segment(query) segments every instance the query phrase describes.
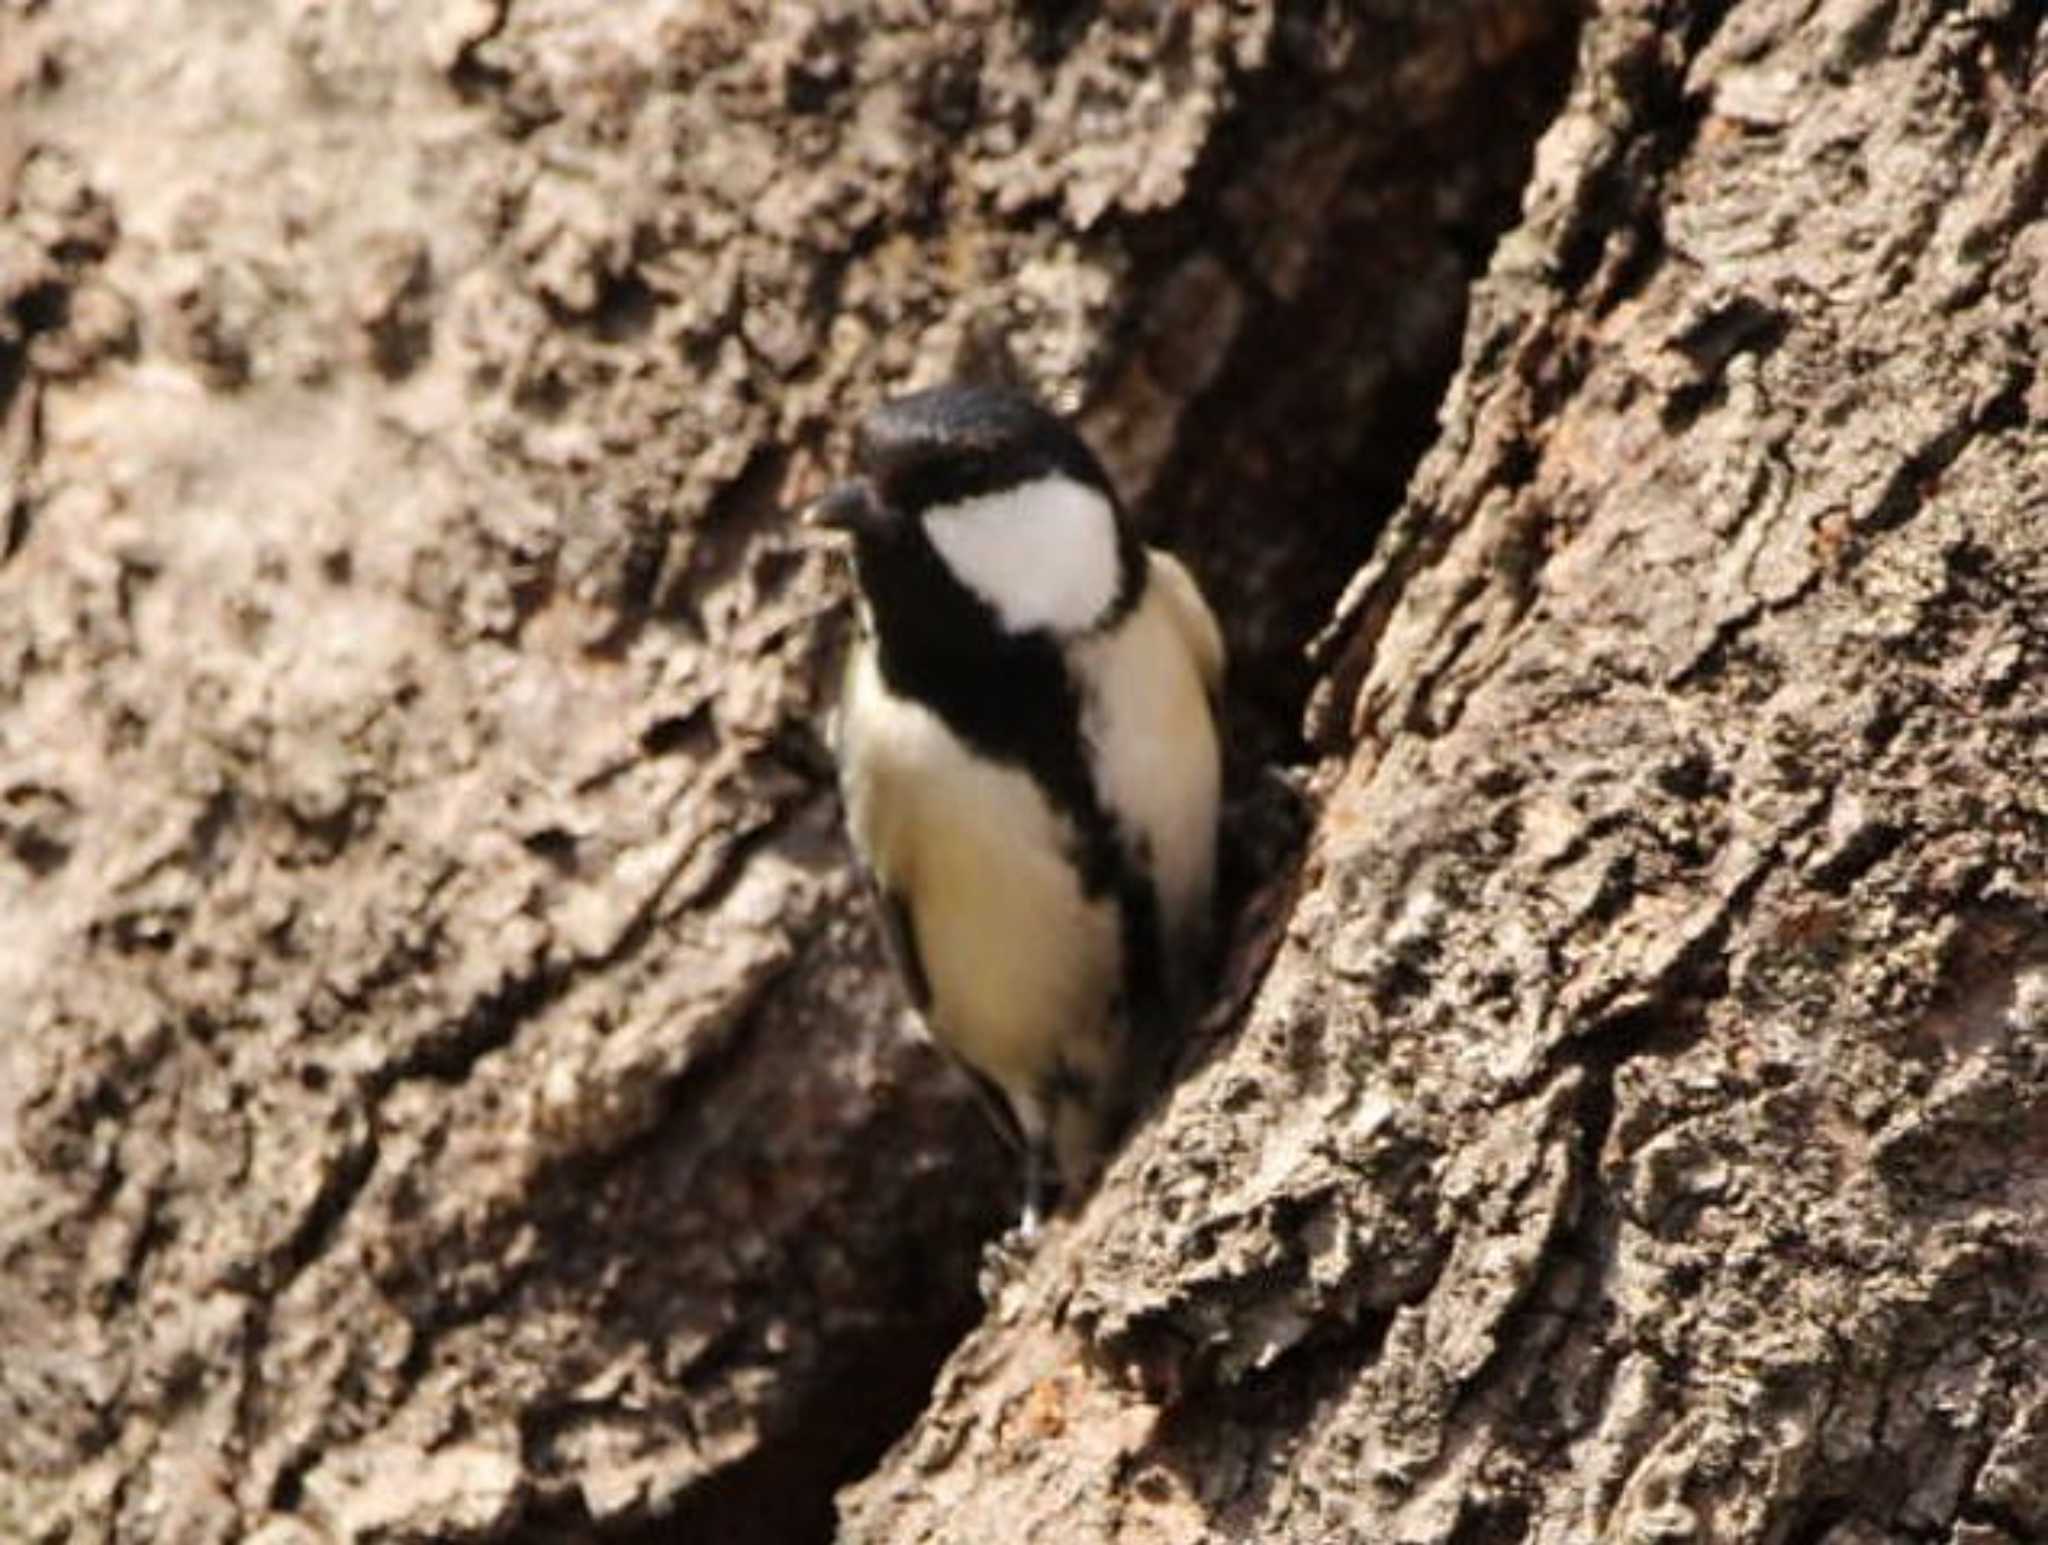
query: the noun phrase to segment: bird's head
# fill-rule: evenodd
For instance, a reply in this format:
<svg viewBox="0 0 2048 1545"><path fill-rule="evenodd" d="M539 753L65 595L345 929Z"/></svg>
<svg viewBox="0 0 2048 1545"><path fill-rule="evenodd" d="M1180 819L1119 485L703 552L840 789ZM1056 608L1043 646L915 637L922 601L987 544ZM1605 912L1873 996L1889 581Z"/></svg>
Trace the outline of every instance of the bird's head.
<svg viewBox="0 0 2048 1545"><path fill-rule="evenodd" d="M1124 525L1115 495L1099 462L1071 426L1018 391L986 386L946 385L895 399L870 412L856 434L854 478L826 495L812 510L816 523L852 534L862 590L879 615L894 607L939 608L960 602L1003 635L1041 633L1068 638L1103 626L1132 602L1142 571L1142 550Z"/></svg>

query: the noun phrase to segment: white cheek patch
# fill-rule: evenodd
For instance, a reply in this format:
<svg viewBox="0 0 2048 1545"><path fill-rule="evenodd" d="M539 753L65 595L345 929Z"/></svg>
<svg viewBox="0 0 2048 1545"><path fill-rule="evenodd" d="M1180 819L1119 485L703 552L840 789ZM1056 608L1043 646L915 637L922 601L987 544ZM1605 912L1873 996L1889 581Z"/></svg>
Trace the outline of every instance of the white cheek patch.
<svg viewBox="0 0 2048 1545"><path fill-rule="evenodd" d="M923 521L932 545L957 578L996 612L1005 630L1017 633L1043 628L1058 632L1081 632L1098 622L1110 609L1121 587L1116 522L1110 501L1098 490L1056 473L1011 489L928 510Z"/></svg>

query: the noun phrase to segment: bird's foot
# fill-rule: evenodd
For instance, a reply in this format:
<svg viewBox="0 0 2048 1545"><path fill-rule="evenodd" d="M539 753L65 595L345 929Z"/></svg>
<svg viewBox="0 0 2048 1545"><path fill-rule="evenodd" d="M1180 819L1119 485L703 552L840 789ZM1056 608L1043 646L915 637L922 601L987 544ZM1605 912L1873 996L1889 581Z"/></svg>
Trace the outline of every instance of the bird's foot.
<svg viewBox="0 0 2048 1545"><path fill-rule="evenodd" d="M1035 1254L1042 1233L1040 1220L1034 1211L1028 1210L1017 1224L985 1246L977 1280L978 1289L985 1306L993 1306L1011 1284L1020 1280Z"/></svg>

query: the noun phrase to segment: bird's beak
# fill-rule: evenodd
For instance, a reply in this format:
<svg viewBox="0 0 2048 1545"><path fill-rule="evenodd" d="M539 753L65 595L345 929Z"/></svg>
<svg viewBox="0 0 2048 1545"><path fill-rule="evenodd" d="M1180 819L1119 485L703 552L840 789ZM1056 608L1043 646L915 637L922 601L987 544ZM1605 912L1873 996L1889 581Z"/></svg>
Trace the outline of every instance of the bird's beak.
<svg viewBox="0 0 2048 1545"><path fill-rule="evenodd" d="M852 533L873 528L880 518L879 506L867 482L857 480L841 484L814 501L807 509L804 517L806 524L829 531Z"/></svg>

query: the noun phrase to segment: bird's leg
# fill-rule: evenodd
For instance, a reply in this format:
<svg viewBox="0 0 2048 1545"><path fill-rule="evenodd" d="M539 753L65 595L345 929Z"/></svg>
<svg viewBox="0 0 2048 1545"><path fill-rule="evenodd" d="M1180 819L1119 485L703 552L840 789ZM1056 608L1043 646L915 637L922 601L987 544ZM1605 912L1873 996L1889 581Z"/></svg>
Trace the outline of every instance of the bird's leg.
<svg viewBox="0 0 2048 1545"><path fill-rule="evenodd" d="M1029 1131L1022 1145L1023 1169L1023 1201L1018 1223L986 1247L978 1282L985 1303L993 1304L1010 1282L1017 1279L1030 1261L1047 1216L1059 1197L1059 1177L1051 1132L1044 1130Z"/></svg>
<svg viewBox="0 0 2048 1545"><path fill-rule="evenodd" d="M1039 1134L1026 1141L1024 1158L1023 1201L1017 1231L1021 1239L1027 1242L1036 1238L1042 1227L1048 1200L1048 1179L1051 1169L1048 1134Z"/></svg>

